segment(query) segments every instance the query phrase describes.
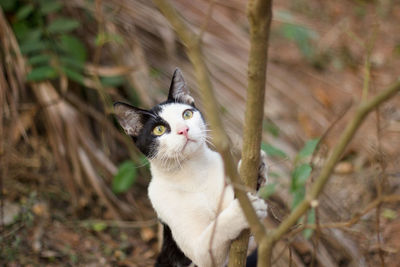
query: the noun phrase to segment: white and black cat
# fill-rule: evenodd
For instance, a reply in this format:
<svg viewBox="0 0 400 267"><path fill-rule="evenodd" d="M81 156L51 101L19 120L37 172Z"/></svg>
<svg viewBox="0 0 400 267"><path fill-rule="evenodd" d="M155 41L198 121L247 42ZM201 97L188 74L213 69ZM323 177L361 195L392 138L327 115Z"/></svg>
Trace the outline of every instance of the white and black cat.
<svg viewBox="0 0 400 267"><path fill-rule="evenodd" d="M164 239L161 252L157 259L156 266L188 266L192 263L200 267L217 266L223 266L226 262L228 251L231 241L237 237L241 231L248 227L248 223L234 194L232 187L226 183L223 163L221 155L207 147L207 128L201 112L195 107L194 101L189 93L180 70L176 69L174 73L169 91L168 99L149 110L145 110L119 102L114 104L115 115L125 132L132 137L136 145L150 161L152 178L148 190L148 195L155 210L164 227ZM259 217L264 219L267 215L267 206L263 200L252 194L247 193ZM218 205L222 196L222 208L218 214ZM265 177L264 168L260 168L261 179ZM212 237L212 244L210 249L210 241Z"/></svg>

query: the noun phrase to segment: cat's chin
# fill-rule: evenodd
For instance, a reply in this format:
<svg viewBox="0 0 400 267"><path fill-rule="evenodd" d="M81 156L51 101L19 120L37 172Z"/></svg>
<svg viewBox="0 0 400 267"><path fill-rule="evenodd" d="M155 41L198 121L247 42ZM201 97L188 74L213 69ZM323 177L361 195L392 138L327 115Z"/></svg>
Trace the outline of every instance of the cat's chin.
<svg viewBox="0 0 400 267"><path fill-rule="evenodd" d="M196 157L201 154L206 145L199 141L189 140L182 145L182 146L178 151L174 153L169 155L168 157L159 155L161 156L154 158L150 159L150 162L167 171L176 171L182 168L188 160Z"/></svg>
<svg viewBox="0 0 400 267"><path fill-rule="evenodd" d="M190 158L196 154L202 148L204 144L198 140L188 139L184 144L181 150L182 158L186 158L184 159Z"/></svg>

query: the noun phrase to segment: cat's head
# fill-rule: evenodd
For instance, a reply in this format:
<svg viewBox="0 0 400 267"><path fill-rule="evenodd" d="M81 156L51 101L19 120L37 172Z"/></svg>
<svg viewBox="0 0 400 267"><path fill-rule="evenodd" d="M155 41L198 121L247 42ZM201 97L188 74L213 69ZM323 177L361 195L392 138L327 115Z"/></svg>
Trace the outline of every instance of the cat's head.
<svg viewBox="0 0 400 267"><path fill-rule="evenodd" d="M114 110L118 121L127 134L132 137L136 145L145 156L152 160L161 162L167 165L175 163L179 164L185 159L192 155L201 148L205 146L207 136L206 131L206 126L201 113L195 106L193 98L190 95L180 70L176 69L174 73L169 91L168 98L165 102L159 104L148 110L141 109L124 103L118 102L114 104Z"/></svg>

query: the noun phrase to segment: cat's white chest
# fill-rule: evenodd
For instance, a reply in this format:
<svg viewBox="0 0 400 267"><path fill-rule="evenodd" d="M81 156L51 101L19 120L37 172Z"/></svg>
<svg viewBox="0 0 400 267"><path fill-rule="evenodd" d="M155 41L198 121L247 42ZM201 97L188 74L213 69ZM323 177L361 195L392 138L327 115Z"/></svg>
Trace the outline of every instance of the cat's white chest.
<svg viewBox="0 0 400 267"><path fill-rule="evenodd" d="M152 171L153 177L149 187L149 196L153 206L161 220L165 221L168 224L171 218L170 213L177 215L171 219L180 220L186 218L196 218L197 225L191 226L193 231L201 231L217 216L219 209L223 210L234 198L232 189L228 186L224 191L224 173L222 160L219 155L211 151L207 154L208 158L204 159L197 159L198 162L194 161L178 172L172 173L164 173L152 167ZM218 207L222 196L222 205Z"/></svg>

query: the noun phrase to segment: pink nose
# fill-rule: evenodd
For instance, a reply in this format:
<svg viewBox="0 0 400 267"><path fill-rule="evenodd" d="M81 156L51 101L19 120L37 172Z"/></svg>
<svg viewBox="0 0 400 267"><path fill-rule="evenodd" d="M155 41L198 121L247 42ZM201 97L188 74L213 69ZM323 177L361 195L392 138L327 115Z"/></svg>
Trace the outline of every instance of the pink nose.
<svg viewBox="0 0 400 267"><path fill-rule="evenodd" d="M183 136L187 137L189 129L186 125L185 127L184 127L179 130L178 129L178 134L181 135L185 135Z"/></svg>

